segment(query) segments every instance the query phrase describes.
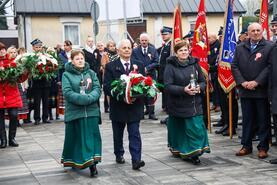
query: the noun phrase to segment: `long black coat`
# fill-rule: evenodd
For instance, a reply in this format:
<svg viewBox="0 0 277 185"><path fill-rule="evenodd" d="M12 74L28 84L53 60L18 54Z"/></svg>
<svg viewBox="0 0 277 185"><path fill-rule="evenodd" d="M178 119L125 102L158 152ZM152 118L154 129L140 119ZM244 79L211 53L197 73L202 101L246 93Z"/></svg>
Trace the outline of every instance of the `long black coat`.
<svg viewBox="0 0 277 185"><path fill-rule="evenodd" d="M233 62L231 66L232 72L236 83L239 88L239 93L240 97L247 98L268 98L268 85L269 63L269 56L273 46L273 42L262 39L258 44L256 48L251 53L251 48L250 41L243 42L236 47L235 55ZM253 90L249 90L242 87L241 84L246 81L252 81L252 80L256 81L259 85Z"/></svg>
<svg viewBox="0 0 277 185"><path fill-rule="evenodd" d="M269 58L270 63L269 83L269 97L271 102L272 110L272 114L277 114L277 43L275 43L274 47L271 52L270 59Z"/></svg>
<svg viewBox="0 0 277 185"><path fill-rule="evenodd" d="M125 74L125 70L119 58L119 59L116 60L108 63L105 68L104 79L104 88L105 94L106 94L111 97L110 100L110 119L115 121L124 122L131 122L140 121L143 117L144 103L144 99L142 98L137 98L135 102L132 104L128 104L123 101L124 100L119 101L115 98L111 96L111 84L114 80L118 80L122 74ZM140 62L135 60L131 60L130 70L132 70L134 64L138 66L138 72L144 75L144 65Z"/></svg>
<svg viewBox="0 0 277 185"><path fill-rule="evenodd" d="M167 63L164 74L165 91L167 92L168 96L167 106L168 108L168 114L174 116L179 117L186 118L203 114L201 94L197 94L193 96L190 95L185 92L184 89L190 82L191 74L194 74L201 89L201 93L205 92L205 88L206 86L204 77L201 69L198 63L197 59L190 57L188 62L184 63L180 63L175 55L167 59Z"/></svg>

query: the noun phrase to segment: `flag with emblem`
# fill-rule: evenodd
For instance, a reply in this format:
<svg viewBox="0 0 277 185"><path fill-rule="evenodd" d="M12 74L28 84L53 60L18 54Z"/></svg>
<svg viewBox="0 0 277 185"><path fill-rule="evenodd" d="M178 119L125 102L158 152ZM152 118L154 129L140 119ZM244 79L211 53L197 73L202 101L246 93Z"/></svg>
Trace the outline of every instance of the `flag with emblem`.
<svg viewBox="0 0 277 185"><path fill-rule="evenodd" d="M205 2L204 0L200 0L200 2L198 10L198 14L194 31L194 34L192 46L192 56L195 57L199 59L199 63L202 69L202 70L207 77L209 69L208 60L208 55L209 49L208 38L206 22Z"/></svg>
<svg viewBox="0 0 277 185"><path fill-rule="evenodd" d="M262 0L261 5L260 12L259 21L263 28L264 32L264 37L268 40L270 40L270 33L268 21L268 0Z"/></svg>
<svg viewBox="0 0 277 185"><path fill-rule="evenodd" d="M233 61L235 50L237 44L236 41L236 37L234 25L233 12L233 0L227 0L226 9L224 19L224 27L222 39L221 47L218 65L218 79L221 86L223 90L227 93L229 93L235 85L235 83L231 70L231 64Z"/></svg>

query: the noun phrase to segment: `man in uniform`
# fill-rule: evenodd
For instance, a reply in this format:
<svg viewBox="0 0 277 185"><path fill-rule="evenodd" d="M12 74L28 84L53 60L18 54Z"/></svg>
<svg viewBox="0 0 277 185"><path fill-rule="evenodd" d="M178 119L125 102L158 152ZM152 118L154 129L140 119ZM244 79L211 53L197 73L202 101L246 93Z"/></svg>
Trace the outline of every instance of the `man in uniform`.
<svg viewBox="0 0 277 185"><path fill-rule="evenodd" d="M161 30L161 34L163 41L163 45L159 48L157 50L159 54L159 65L158 78L158 82L162 84L164 83L164 72L167 58L170 56L171 52L171 42L172 32L172 28L164 26L163 27ZM165 92L162 92L162 109L165 111L167 111L166 102L166 96ZM165 124L167 120L167 118L160 121L161 124Z"/></svg>
<svg viewBox="0 0 277 185"><path fill-rule="evenodd" d="M50 90L51 83L52 82L46 79L32 79L32 83L31 88L32 94L34 98L34 117L35 123L33 124L37 125L40 124L41 117L40 114L40 110L41 100L42 102L42 122L45 123L51 123L48 119L48 107L49 103L48 99ZM42 52L42 41L38 40L40 39L35 39L31 42L32 48L34 53Z"/></svg>

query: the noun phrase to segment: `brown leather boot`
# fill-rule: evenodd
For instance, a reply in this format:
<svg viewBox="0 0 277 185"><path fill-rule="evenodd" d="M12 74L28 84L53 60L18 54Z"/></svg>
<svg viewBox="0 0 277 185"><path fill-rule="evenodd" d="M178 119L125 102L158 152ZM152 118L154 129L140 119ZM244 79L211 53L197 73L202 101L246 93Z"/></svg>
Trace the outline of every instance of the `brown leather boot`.
<svg viewBox="0 0 277 185"><path fill-rule="evenodd" d="M241 148L239 152L236 153L236 156L244 156L252 153L252 150L247 149L243 147L244 148Z"/></svg>

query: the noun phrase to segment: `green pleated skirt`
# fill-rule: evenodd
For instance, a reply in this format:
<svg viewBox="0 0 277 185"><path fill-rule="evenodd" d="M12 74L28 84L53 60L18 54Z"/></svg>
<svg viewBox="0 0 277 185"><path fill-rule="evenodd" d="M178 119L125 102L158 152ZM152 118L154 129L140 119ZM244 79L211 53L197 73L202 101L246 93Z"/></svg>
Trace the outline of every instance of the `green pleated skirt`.
<svg viewBox="0 0 277 185"><path fill-rule="evenodd" d="M168 123L167 122L168 136L168 143L169 149L172 153L175 156L179 156L184 159L196 156L200 156L201 155L205 152L209 153L210 151L208 140L208 137L206 128L203 121L203 116L196 116L188 118L182 118L171 116L169 116Z"/></svg>
<svg viewBox="0 0 277 185"><path fill-rule="evenodd" d="M72 167L76 168L83 169L97 163L101 161L102 145L100 132L98 122L99 124L99 117L89 117L87 118L83 118L68 122L65 125L65 136L64 145L61 162L63 163L64 167Z"/></svg>

